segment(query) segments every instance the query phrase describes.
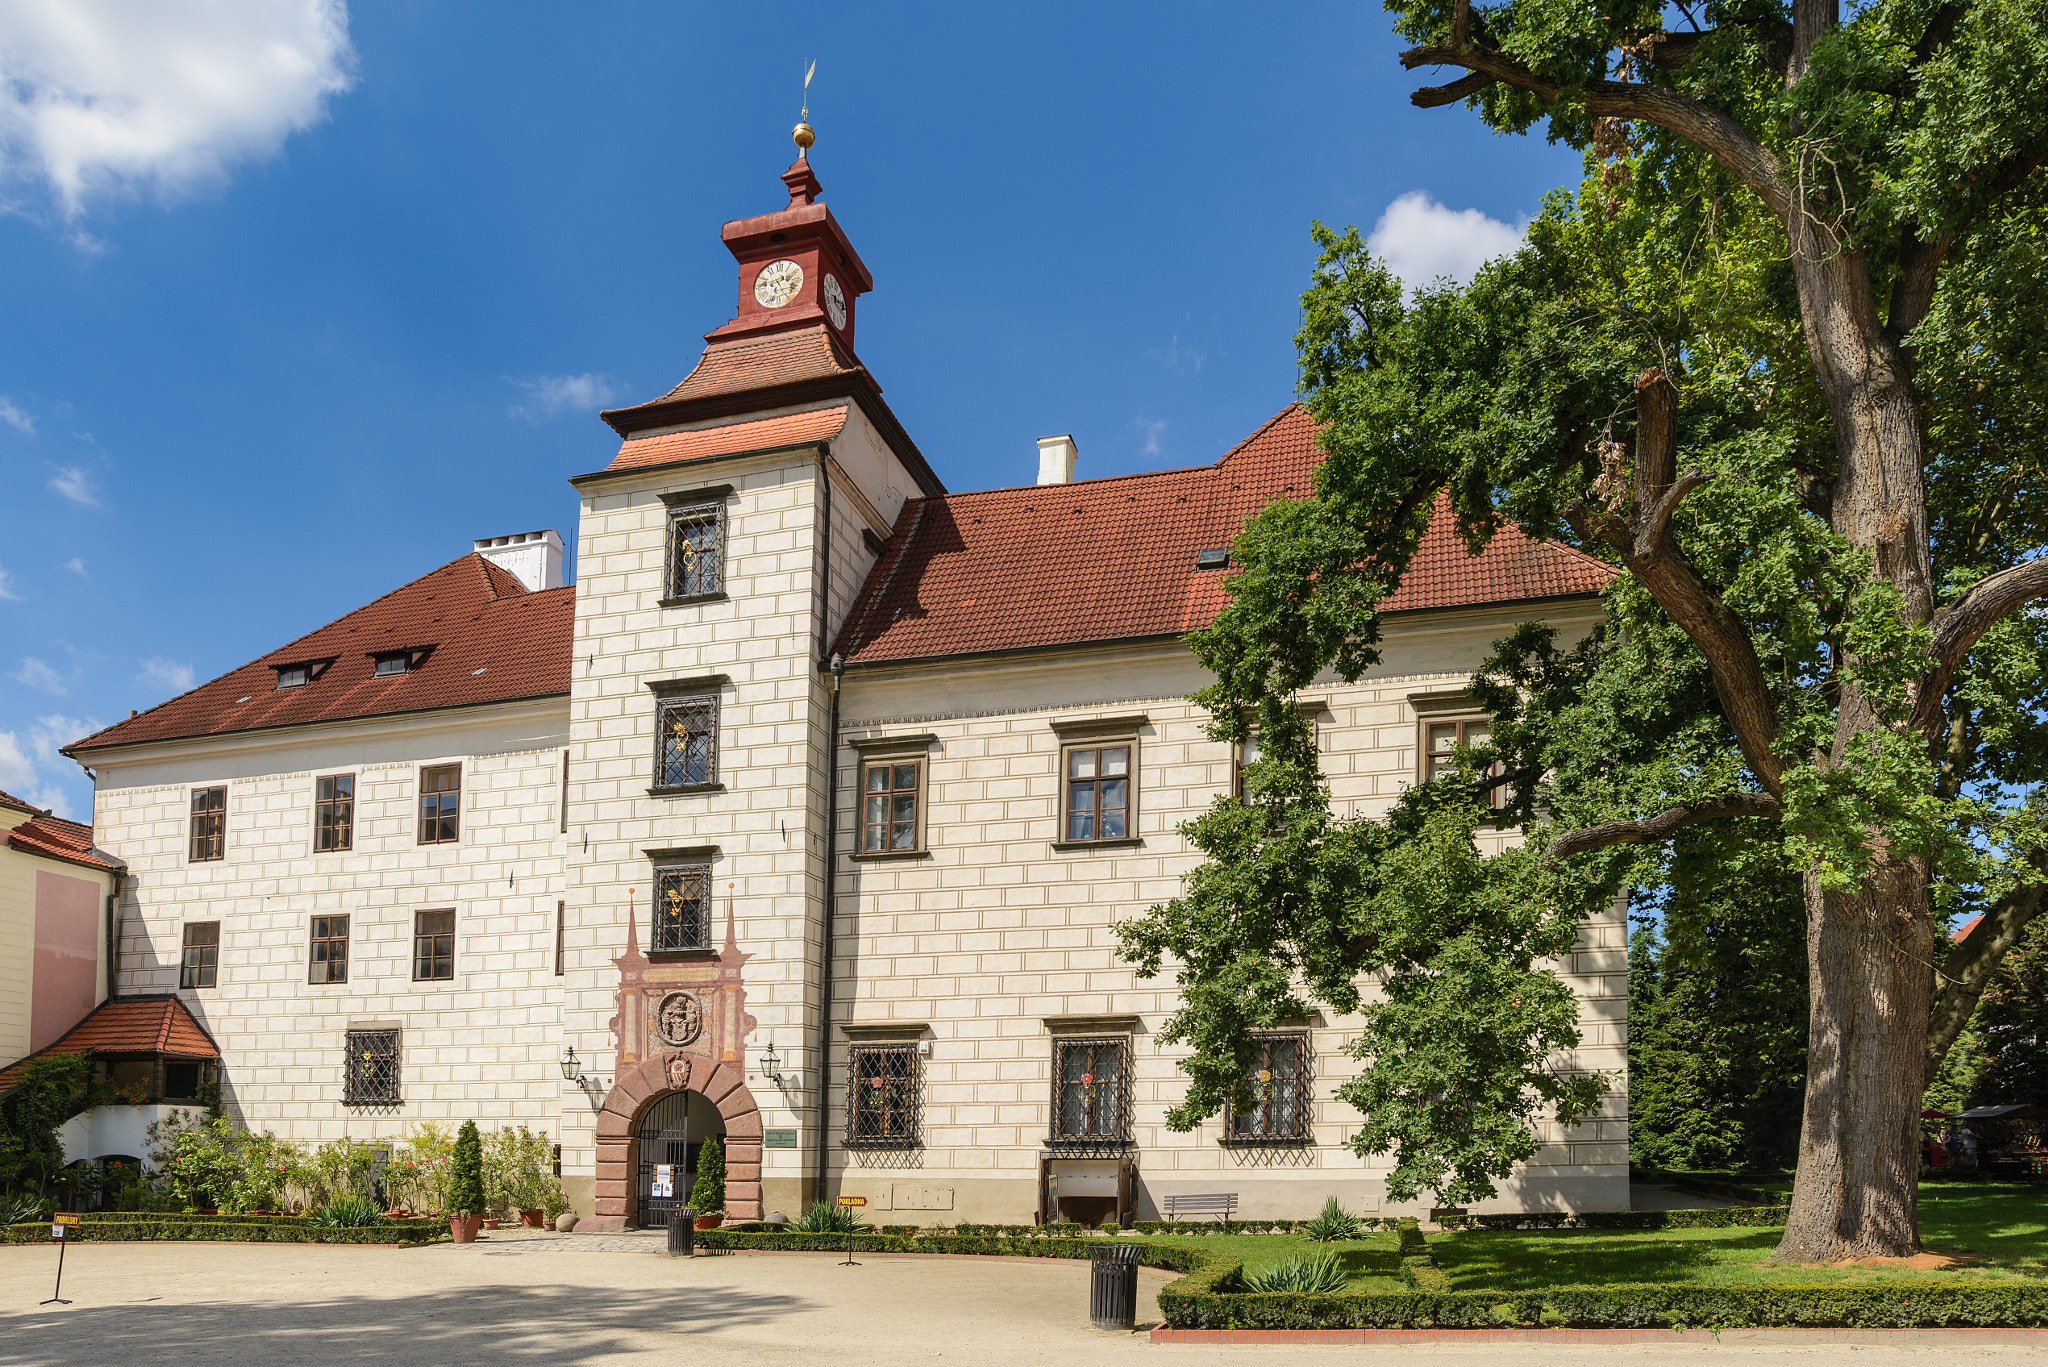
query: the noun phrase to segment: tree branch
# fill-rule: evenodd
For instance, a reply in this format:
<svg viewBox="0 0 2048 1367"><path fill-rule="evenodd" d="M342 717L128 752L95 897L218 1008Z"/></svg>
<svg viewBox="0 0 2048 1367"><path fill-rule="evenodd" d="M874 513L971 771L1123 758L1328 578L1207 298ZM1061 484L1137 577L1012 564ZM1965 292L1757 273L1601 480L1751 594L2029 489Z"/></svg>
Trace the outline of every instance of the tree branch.
<svg viewBox="0 0 2048 1367"><path fill-rule="evenodd" d="M2036 881L2016 887L1984 914L1966 938L1954 946L1942 966L1930 1014L1925 1077L1932 1079L1952 1045L1967 1024L1993 973L2041 908L2045 884ZM2036 872L2048 874L2048 852L2037 851L2028 858Z"/></svg>
<svg viewBox="0 0 2048 1367"><path fill-rule="evenodd" d="M1957 237L1953 232L1925 242L1910 228L1902 233L1898 269L1885 322L1888 337L1902 345L1905 337L1927 314L1932 304L1941 265ZM2021 185L2031 173L2048 164L2048 144L2016 152L1992 171L1978 206L1985 209Z"/></svg>
<svg viewBox="0 0 2048 1367"><path fill-rule="evenodd" d="M1794 192L1781 163L1735 120L1716 109L1669 90L1633 83L1594 79L1578 84L1571 93L1591 114L1645 121L1664 128L1696 144L1757 194L1782 218L1794 210ZM1407 70L1426 65L1460 66L1556 103L1564 93L1560 83L1542 77L1498 51L1474 43L1463 46L1423 45L1404 52L1399 59Z"/></svg>
<svg viewBox="0 0 2048 1367"><path fill-rule="evenodd" d="M1550 861L1618 844L1647 844L1662 841L1683 827L1703 821L1739 817L1777 818L1783 814L1778 799L1764 794L1739 792L1673 807L1646 819L1614 821L1569 832L1553 840L1545 853Z"/></svg>
<svg viewBox="0 0 2048 1367"><path fill-rule="evenodd" d="M1939 721L1943 696L1956 668L1979 639L2006 614L2032 600L2048 594L2048 552L1986 577L1933 618L1930 650L1935 666L1916 686L1912 724L1923 731L1931 730Z"/></svg>
<svg viewBox="0 0 2048 1367"><path fill-rule="evenodd" d="M1676 390L1661 370L1646 370L1637 381L1638 415L1634 485L1625 516L1574 500L1563 513L1580 535L1605 541L1620 553L1624 566L1643 584L1707 659L1722 707L1749 765L1772 798L1782 793L1782 766L1773 750L1778 726L1775 708L1748 630L1730 608L1707 589L1670 534L1669 521L1681 498L1713 477L1699 469L1676 478Z"/></svg>
<svg viewBox="0 0 2048 1367"><path fill-rule="evenodd" d="M1497 79L1484 73L1474 72L1446 85L1422 87L1411 94L1411 104L1421 108L1433 108L1454 103L1474 95L1495 84Z"/></svg>

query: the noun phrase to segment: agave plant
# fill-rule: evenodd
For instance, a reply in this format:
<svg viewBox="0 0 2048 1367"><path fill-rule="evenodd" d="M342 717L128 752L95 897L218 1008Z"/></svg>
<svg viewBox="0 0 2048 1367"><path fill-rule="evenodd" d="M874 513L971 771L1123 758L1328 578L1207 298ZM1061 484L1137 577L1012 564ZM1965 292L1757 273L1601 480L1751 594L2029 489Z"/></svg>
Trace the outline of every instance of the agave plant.
<svg viewBox="0 0 2048 1367"><path fill-rule="evenodd" d="M46 1207L41 1198L28 1195L0 1198L0 1227L37 1222L44 1218Z"/></svg>
<svg viewBox="0 0 2048 1367"><path fill-rule="evenodd" d="M1360 1237L1361 1223L1359 1218L1343 1210L1336 1198L1332 1196L1327 1201L1321 1213L1296 1228L1303 1237L1312 1241L1327 1242Z"/></svg>
<svg viewBox="0 0 2048 1367"><path fill-rule="evenodd" d="M853 1208L840 1206L821 1200L813 1203L793 1226L796 1231L811 1233L850 1233L862 1229L865 1225Z"/></svg>
<svg viewBox="0 0 2048 1367"><path fill-rule="evenodd" d="M1335 1254L1322 1254L1307 1258L1296 1256L1244 1278L1247 1289L1253 1292L1319 1293L1339 1291L1348 1279Z"/></svg>
<svg viewBox="0 0 2048 1367"><path fill-rule="evenodd" d="M364 1195L341 1196L314 1212L308 1219L309 1226L326 1228L347 1228L371 1226L381 1223L382 1215L377 1203Z"/></svg>

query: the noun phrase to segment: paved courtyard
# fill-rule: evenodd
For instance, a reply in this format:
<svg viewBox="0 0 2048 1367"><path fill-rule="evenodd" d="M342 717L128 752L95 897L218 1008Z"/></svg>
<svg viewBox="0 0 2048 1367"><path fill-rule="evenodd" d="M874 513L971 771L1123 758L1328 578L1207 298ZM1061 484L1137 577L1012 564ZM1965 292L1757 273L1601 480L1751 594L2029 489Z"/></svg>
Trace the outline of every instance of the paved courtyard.
<svg viewBox="0 0 2048 1367"><path fill-rule="evenodd" d="M1139 1335L1103 1335L1087 1328L1087 1266L1063 1261L865 1257L858 1267L839 1267L832 1255L758 1253L670 1261L653 1235L589 1238L507 1234L470 1245L405 1250L355 1246L212 1244L81 1244L68 1253L64 1288L74 1305L43 1307L57 1253L42 1247L0 1248L0 1366L361 1363L408 1367L702 1364L976 1364L1187 1364L1420 1357L1473 1363L1512 1355L1528 1362L1652 1364L1740 1360L1938 1364L1960 1351L1986 1362L2048 1359L2048 1347L1916 1338L1870 1347L1815 1341L1612 1345L1442 1344L1360 1347L1154 1345ZM1157 1318L1154 1296L1169 1274L1143 1270L1140 1321Z"/></svg>

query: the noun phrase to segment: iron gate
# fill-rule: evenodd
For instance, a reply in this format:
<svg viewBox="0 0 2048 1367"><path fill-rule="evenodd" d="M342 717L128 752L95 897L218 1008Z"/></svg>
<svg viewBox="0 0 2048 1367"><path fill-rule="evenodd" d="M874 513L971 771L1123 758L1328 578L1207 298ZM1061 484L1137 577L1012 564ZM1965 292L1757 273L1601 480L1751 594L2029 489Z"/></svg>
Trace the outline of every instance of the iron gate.
<svg viewBox="0 0 2048 1367"><path fill-rule="evenodd" d="M686 1206L695 1166L688 1131L687 1092L674 1092L658 1098L643 1115L638 1136L637 1224L642 1228L666 1228L671 1222L674 1212ZM665 1197L653 1195L657 1167L668 1165L672 1178L672 1194Z"/></svg>

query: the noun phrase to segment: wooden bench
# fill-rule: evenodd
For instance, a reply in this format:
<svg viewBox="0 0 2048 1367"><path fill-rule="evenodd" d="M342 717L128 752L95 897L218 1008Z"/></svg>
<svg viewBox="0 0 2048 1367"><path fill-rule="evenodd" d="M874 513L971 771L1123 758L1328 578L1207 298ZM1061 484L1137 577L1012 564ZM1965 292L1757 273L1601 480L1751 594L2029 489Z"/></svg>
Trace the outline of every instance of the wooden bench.
<svg viewBox="0 0 2048 1367"><path fill-rule="evenodd" d="M1168 1220L1176 1220L1185 1215L1214 1215L1225 1221L1230 1220L1235 1210L1238 1199L1236 1192L1200 1194L1169 1194L1165 1196L1165 1210Z"/></svg>

